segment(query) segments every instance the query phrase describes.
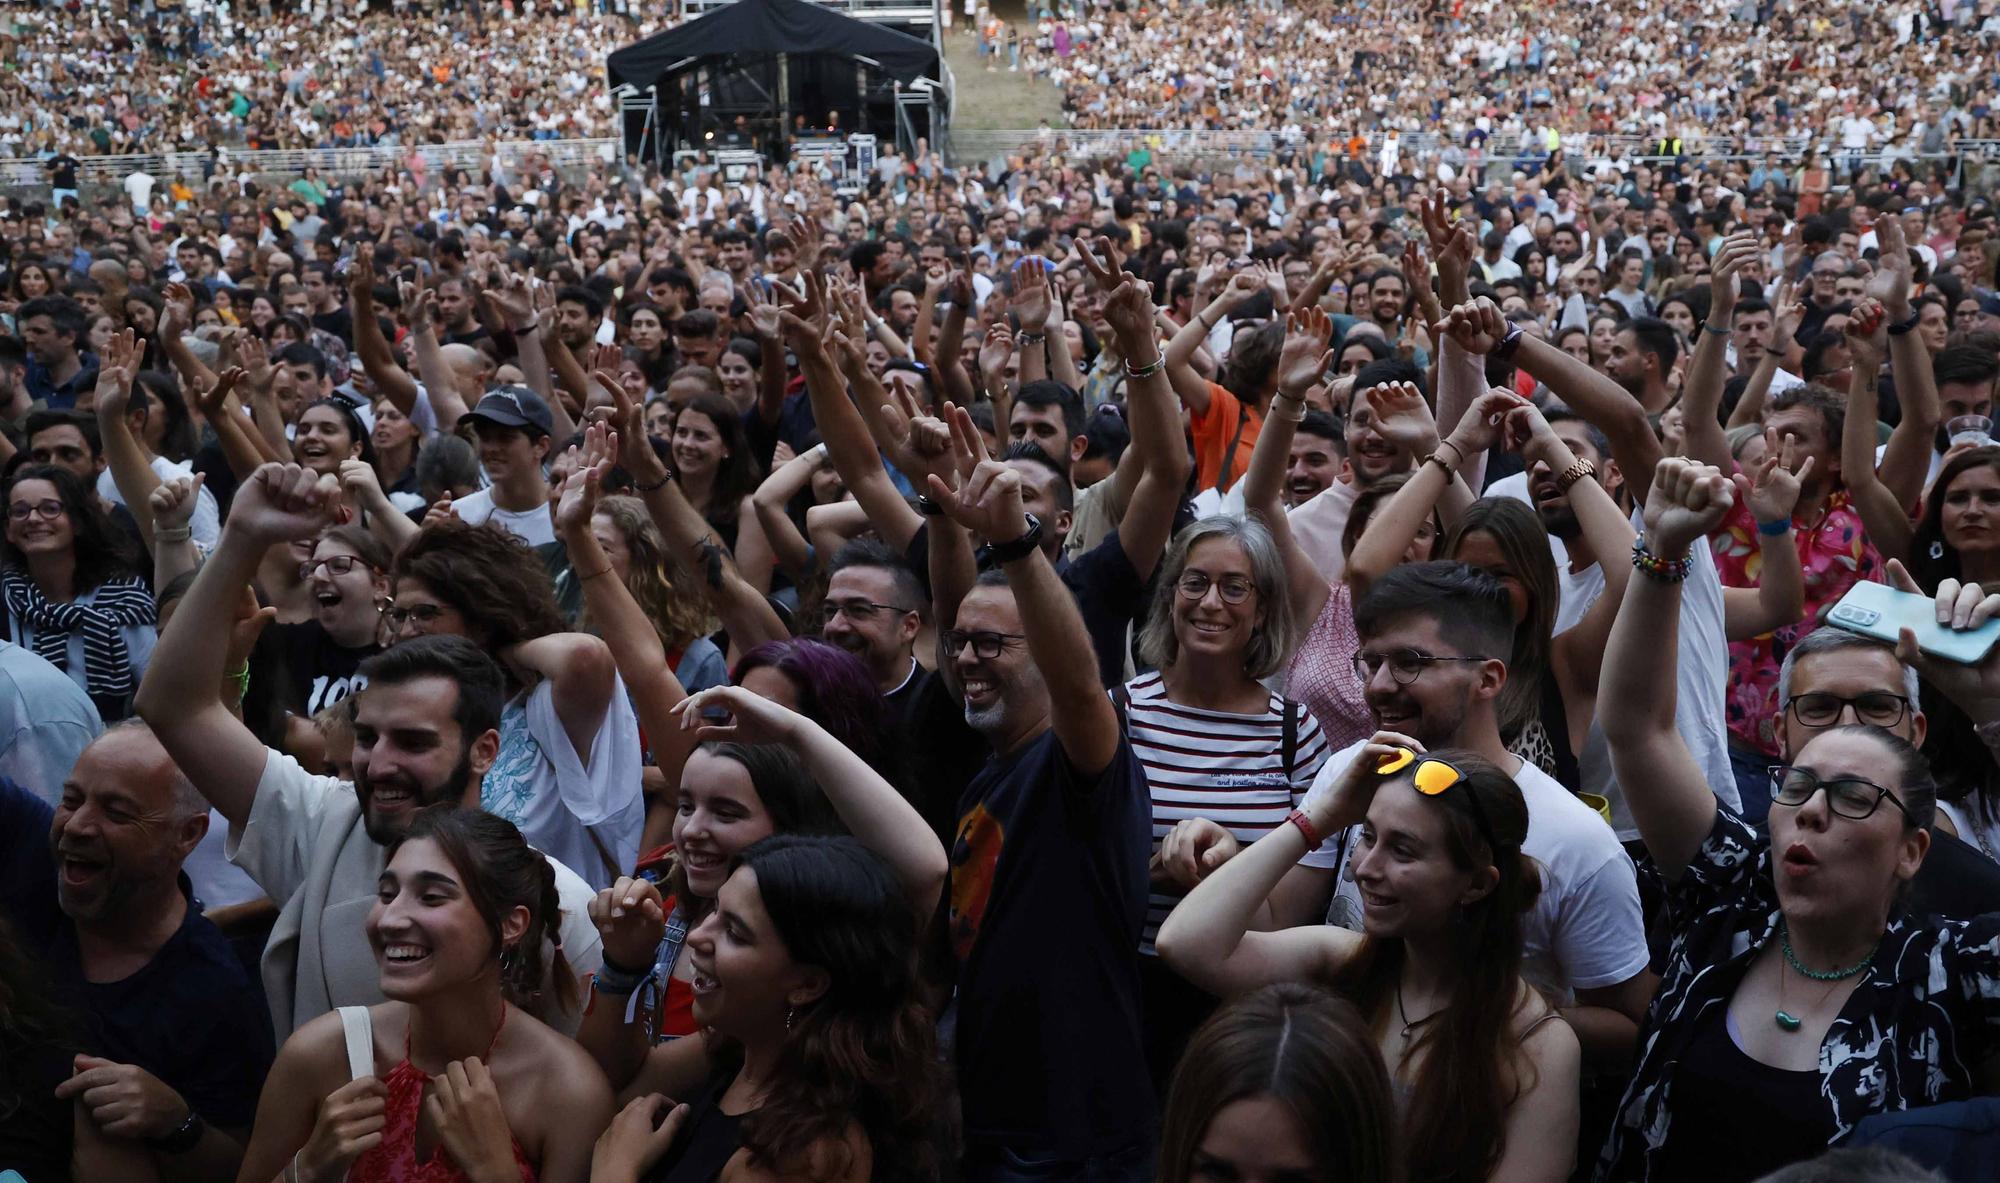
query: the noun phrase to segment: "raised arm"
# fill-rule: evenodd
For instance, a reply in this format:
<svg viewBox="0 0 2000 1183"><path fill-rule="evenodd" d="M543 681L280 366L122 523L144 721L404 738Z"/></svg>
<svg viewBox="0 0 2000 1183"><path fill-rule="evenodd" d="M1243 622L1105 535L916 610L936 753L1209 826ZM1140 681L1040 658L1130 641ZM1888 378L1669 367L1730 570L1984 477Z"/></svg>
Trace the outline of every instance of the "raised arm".
<svg viewBox="0 0 2000 1183"><path fill-rule="evenodd" d="M759 384L756 410L759 420L769 428L778 424L786 397L787 377L781 334L779 292L791 294L790 289L774 280L759 278L749 284L750 312L753 333L761 352L762 362L759 368Z"/></svg>
<svg viewBox="0 0 2000 1183"><path fill-rule="evenodd" d="M1506 348L1505 342L1514 340L1512 357L1517 365L1547 386L1563 403L1606 434L1613 456L1628 482L1643 482L1660 456L1660 446L1648 416L1638 400L1614 382L1556 346L1510 326L1490 299L1482 298L1448 312L1445 330L1469 353L1484 355Z"/></svg>
<svg viewBox="0 0 2000 1183"><path fill-rule="evenodd" d="M634 710L664 779L669 800L677 796L682 766L697 742L681 729L674 711L687 696L665 658L658 633L634 597L616 575L590 526L618 438L594 424L586 430L585 459L565 482L555 518L582 589L589 621L603 640L633 702ZM631 447L646 447L643 433Z"/></svg>
<svg viewBox="0 0 2000 1183"><path fill-rule="evenodd" d="M1472 498L1459 482L1455 472L1471 455L1482 455L1498 439L1499 421L1524 402L1513 392L1493 389L1476 401L1447 440L1439 442L1420 391L1410 383L1393 383L1371 388L1365 392L1377 414L1377 430L1399 446L1418 456L1435 458L1418 466L1399 490L1375 512L1346 560L1343 577L1358 599L1385 572L1399 564L1422 528L1456 487L1456 510L1461 512ZM1444 513L1447 521L1457 514Z"/></svg>
<svg viewBox="0 0 2000 1183"><path fill-rule="evenodd" d="M689 698L677 709L681 726L695 735L697 742L716 741L782 745L796 752L852 835L881 857L904 884L922 917L934 910L948 869L945 852L929 825L908 800L857 755L811 720L739 686L709 688ZM710 724L703 717L711 707L727 707L730 723Z"/></svg>
<svg viewBox="0 0 2000 1183"><path fill-rule="evenodd" d="M201 389L213 383L216 375L186 344L186 335L191 326L194 313L194 298L190 289L183 283L169 283L162 290L164 304L155 338L165 356L179 373L185 386L190 389Z"/></svg>
<svg viewBox="0 0 2000 1183"><path fill-rule="evenodd" d="M1264 286L1264 278L1254 271L1246 270L1238 273L1210 303L1174 334L1164 350L1167 375L1173 388L1188 409L1199 416L1206 411L1211 400L1207 381L1194 367L1192 359L1219 321L1240 303L1253 295Z"/></svg>
<svg viewBox="0 0 2000 1183"><path fill-rule="evenodd" d="M1121 723L1099 680L1096 663L1078 658L1091 652L1091 641L1073 598L1039 547L1002 565L1014 594L1030 657L1043 676L1049 696L1053 731L1074 769L1092 778L1109 766L1121 742ZM1022 507L1019 474L996 460L980 460L953 488L933 474L930 478L931 493L950 518L999 547L1015 542L1027 533L1027 519ZM962 460L982 450L976 428L966 411L955 407L952 424L956 453Z"/></svg>
<svg viewBox="0 0 2000 1183"><path fill-rule="evenodd" d="M818 323L827 313L825 280L816 273L807 273L807 296L796 311L788 309L779 314L785 338L804 372L808 396L829 458L843 482L865 508L885 542L898 549L906 548L921 520L890 481L863 415L846 393L847 384L828 349L834 346L831 327Z"/></svg>
<svg viewBox="0 0 2000 1183"><path fill-rule="evenodd" d="M381 330L374 293L377 278L373 265L373 244L363 243L358 245L353 257L349 280L355 350L366 374L379 392L386 397L407 417L413 415L418 393L417 382L395 359L390 343Z"/></svg>
<svg viewBox="0 0 2000 1183"><path fill-rule="evenodd" d="M971 378L966 372L962 356L962 346L968 316L974 304L974 291L968 272L959 270L954 272L946 291L947 304L937 344L935 368L940 387L940 397L964 405L970 405L975 397Z"/></svg>
<svg viewBox="0 0 2000 1183"><path fill-rule="evenodd" d="M1798 441L1788 436L1776 453L1768 454L1758 468L1753 481L1739 481L1739 495L1745 496L1759 529L1758 540L1762 562L1756 588L1724 588L1724 633L1730 641L1751 639L1799 621L1804 615L1803 572L1791 521L1800 493L1801 472L1792 471L1797 464ZM1809 458L1801 468L1810 472Z"/></svg>
<svg viewBox="0 0 2000 1183"><path fill-rule="evenodd" d="M1761 256L1761 248L1752 233L1740 232L1726 239L1716 256L1711 277L1711 304L1685 374L1682 402L1685 445L1688 455L1727 473L1733 464L1720 414L1731 319L1740 295L1740 276L1746 266Z"/></svg>
<svg viewBox="0 0 2000 1183"><path fill-rule="evenodd" d="M812 478L828 461L826 445L822 443L780 465L762 482L752 496L752 506L778 568L796 581L804 579L812 558L808 541L788 514L787 508L793 498L810 486Z"/></svg>
<svg viewBox="0 0 2000 1183"><path fill-rule="evenodd" d="M436 334L435 290L405 283L402 290L404 307L410 329L408 341L412 357L442 431L451 432L469 409L457 385L456 377L442 353Z"/></svg>
<svg viewBox="0 0 2000 1183"><path fill-rule="evenodd" d="M238 601L265 552L274 544L311 537L332 521L340 500L337 481L295 465L265 464L237 491L221 540L179 606L172 624L162 631L135 705L180 769L235 829L246 825L267 758L265 746L220 701L215 690L222 680L226 655L217 639L231 632Z"/></svg>
<svg viewBox="0 0 2000 1183"><path fill-rule="evenodd" d="M1677 649L1681 584L1643 573L1630 579L1606 648L1599 697L1618 706L1599 715L1617 778L1651 857L1670 883L1676 880L1713 829L1717 807L1715 796L1675 726ZM1735 487L1715 468L1679 458L1663 458L1656 468L1645 508L1645 547L1651 556L1665 562L1682 561L1695 541L1711 533L1734 504Z"/></svg>
<svg viewBox="0 0 2000 1183"><path fill-rule="evenodd" d="M154 588L165 588L176 579L200 566L202 557L193 539L190 525L205 477L198 471L192 478L183 477L162 483L151 492L149 504L153 526L151 533L154 564Z"/></svg>
<svg viewBox="0 0 2000 1183"><path fill-rule="evenodd" d="M1901 416L1884 448L1878 471L1882 483L1901 506L1916 505L1928 480L1934 440L1942 415L1929 353L1916 332L1905 330L1888 334L1888 350ZM1881 302L1887 324L1901 326L1912 320L1910 297L1912 265L1901 221L1895 217L1878 218L1879 267L1867 280L1866 295Z"/></svg>
<svg viewBox="0 0 2000 1183"><path fill-rule="evenodd" d="M1624 561L1635 535L1626 515L1594 476L1574 476L1563 494L1592 553L1596 555L1605 580L1604 592L1576 624L1553 638L1553 664L1566 701L1575 709L1596 697L1606 639L1622 598L1631 567ZM1528 465L1542 465L1558 479L1577 464L1577 457L1532 403L1510 412L1506 428Z"/></svg>
<svg viewBox="0 0 2000 1183"><path fill-rule="evenodd" d="M1324 311L1314 307L1287 317L1287 330L1278 365L1277 389L1242 482L1245 510L1256 513L1267 526L1285 561L1294 619L1302 630L1309 627L1323 609L1330 590L1327 579L1296 544L1282 500L1284 478L1297 426L1306 411L1305 393L1331 365L1330 322Z"/></svg>
<svg viewBox="0 0 2000 1183"><path fill-rule="evenodd" d="M1117 251L1105 240L1106 254L1101 260L1081 241L1076 249L1094 284L1106 292L1104 313L1118 340L1120 354L1127 368L1127 413L1132 435L1128 458L1121 458L1120 470L1130 458L1138 473L1129 501L1119 519L1119 541L1140 579L1149 579L1171 538L1191 462L1180 427L1179 413L1158 352L1150 285L1121 271Z"/></svg>
<svg viewBox="0 0 2000 1183"><path fill-rule="evenodd" d="M150 503L151 493L162 483L152 468L127 419L133 378L140 358L140 347L130 328L112 335L101 356L94 405L103 452L116 487L150 547L154 532Z"/></svg>
<svg viewBox="0 0 2000 1183"><path fill-rule="evenodd" d="M1865 298L1854 311L1845 337L1853 360L1848 405L1841 443L1841 476L1856 510L1861 517L1869 540L1884 557L1908 558L1914 530L1905 507L1916 500L1904 501L1884 481L1876 465L1875 441L1879 407L1878 377L1889 338L1886 329L1888 312L1873 298ZM1925 435L1926 457L1930 437Z"/></svg>

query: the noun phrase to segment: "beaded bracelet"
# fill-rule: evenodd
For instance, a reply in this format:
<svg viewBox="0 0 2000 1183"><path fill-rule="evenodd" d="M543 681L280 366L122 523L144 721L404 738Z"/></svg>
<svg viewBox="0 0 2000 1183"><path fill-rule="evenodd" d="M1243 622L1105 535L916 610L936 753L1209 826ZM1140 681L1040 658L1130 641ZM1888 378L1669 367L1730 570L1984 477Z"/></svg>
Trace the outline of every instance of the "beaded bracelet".
<svg viewBox="0 0 2000 1183"><path fill-rule="evenodd" d="M1666 559L1655 554L1646 546L1643 538L1637 538L1632 545L1632 562L1635 569L1646 576L1665 583L1680 583L1686 579L1691 570L1692 562L1690 558Z"/></svg>
<svg viewBox="0 0 2000 1183"><path fill-rule="evenodd" d="M658 490L674 479L674 473L671 468L667 468L659 479L649 484L635 484L635 489L641 493L650 493Z"/></svg>

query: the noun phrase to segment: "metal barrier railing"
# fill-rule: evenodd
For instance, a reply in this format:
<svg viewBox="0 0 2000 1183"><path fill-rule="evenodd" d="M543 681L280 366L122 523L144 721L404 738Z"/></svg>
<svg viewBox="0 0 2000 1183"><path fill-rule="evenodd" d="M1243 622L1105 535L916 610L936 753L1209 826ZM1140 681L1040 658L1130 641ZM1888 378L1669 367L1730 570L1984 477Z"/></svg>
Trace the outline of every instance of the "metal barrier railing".
<svg viewBox="0 0 2000 1183"><path fill-rule="evenodd" d="M259 176L298 176L309 166L329 177L353 177L390 168L404 169L416 157L429 172L448 167L481 168L492 157L517 166L536 156L553 168L585 167L619 159L619 141L611 137L497 142L465 141L440 144L261 150L224 150L214 157L207 151L91 156L77 158L80 183L111 186L136 171L143 171L164 182L177 174L195 180L210 172L233 173L242 169ZM34 158L0 158L0 187L47 186L50 176L42 160Z"/></svg>

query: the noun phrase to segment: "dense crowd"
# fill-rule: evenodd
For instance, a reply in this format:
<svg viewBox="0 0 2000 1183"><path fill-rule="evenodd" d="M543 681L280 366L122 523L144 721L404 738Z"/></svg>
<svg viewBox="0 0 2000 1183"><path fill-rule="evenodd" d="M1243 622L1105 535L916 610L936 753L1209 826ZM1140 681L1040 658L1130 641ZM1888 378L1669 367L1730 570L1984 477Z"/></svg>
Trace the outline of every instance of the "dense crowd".
<svg viewBox="0 0 2000 1183"><path fill-rule="evenodd" d="M1282 161L1223 170L1035 153L955 172L928 154L888 161L852 196L782 167L729 180L698 159L661 175L479 169L0 204L0 1169L48 1180L1524 1180L1990 1180L2000 1165L2000 1110L1985 1070L2000 1047L2000 470L1996 212L1948 161L1844 172L1719 161L1590 169L1543 150L1514 176L1443 183L1372 154L1306 173Z"/></svg>
<svg viewBox="0 0 2000 1183"><path fill-rule="evenodd" d="M532 18L475 4L418 14L335 5L324 11L302 5L279 8L191 1L142 16L101 4L6 9L0 19L0 50L8 64L0 76L0 156L83 155L111 153L429 144L455 141L548 139L608 135L616 120L603 71L608 52L666 26L656 14L634 22L550 5Z"/></svg>
<svg viewBox="0 0 2000 1183"><path fill-rule="evenodd" d="M1035 4L1041 19L1019 35L1019 65L1060 85L1072 124L1087 128L1254 130L1339 144L1354 136L1431 134L1461 150L1501 157L1546 154L1546 136L1625 135L1645 139L1777 142L1803 136L1826 149L1942 150L1946 137L1992 134L1995 112L1993 7L1987 3L1853 0L1808 4L1787 0L1689 0L1669 5L1617 0L1586 4L1527 5L1490 0L1360 5L1336 2L1161 0L1143 5Z"/></svg>

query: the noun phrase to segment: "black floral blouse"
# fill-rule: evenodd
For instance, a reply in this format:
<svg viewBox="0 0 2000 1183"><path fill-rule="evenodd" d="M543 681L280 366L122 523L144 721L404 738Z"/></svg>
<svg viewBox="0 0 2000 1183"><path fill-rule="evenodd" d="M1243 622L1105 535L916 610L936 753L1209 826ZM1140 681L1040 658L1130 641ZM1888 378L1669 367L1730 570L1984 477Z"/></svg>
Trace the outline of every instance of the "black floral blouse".
<svg viewBox="0 0 2000 1183"><path fill-rule="evenodd" d="M2000 1045L2000 913L1962 921L1898 914L1892 917L1872 967L1848 999L1819 1048L1820 1093L1829 1111L1837 1145L1868 1115L1964 1099L1975 1094L1974 1072ZM1769 841L1726 808L1719 808L1712 832L1668 894L1673 937L1664 978L1645 1019L1640 1058L1594 1177L1602 1183L1649 1179L1671 1129L1675 1069L1700 1025L1716 1007L1725 1007L1758 951L1773 939L1780 919Z"/></svg>

